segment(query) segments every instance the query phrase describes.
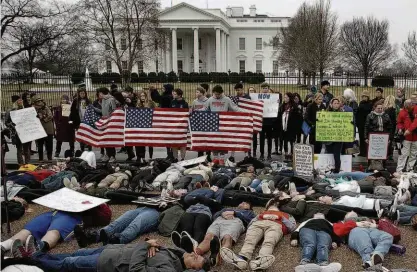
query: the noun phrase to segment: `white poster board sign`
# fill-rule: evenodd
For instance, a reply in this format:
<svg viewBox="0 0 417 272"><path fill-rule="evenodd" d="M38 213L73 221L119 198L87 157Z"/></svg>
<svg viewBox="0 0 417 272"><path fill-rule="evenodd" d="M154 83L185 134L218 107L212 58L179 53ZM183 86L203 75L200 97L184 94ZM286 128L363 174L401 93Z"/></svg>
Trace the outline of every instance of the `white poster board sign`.
<svg viewBox="0 0 417 272"><path fill-rule="evenodd" d="M63 104L61 105L62 109L62 116L65 117L69 117L71 109L71 104Z"/></svg>
<svg viewBox="0 0 417 272"><path fill-rule="evenodd" d="M313 162L314 156L314 151L313 146L305 144L295 144L294 146L293 159L293 166L294 170L297 175L306 176L312 176L313 174L314 166Z"/></svg>
<svg viewBox="0 0 417 272"><path fill-rule="evenodd" d="M260 100L264 102L263 115L264 118L269 118L274 117L275 119L278 115L278 111L280 102L279 94L267 93L250 93L250 96L252 100Z"/></svg>
<svg viewBox="0 0 417 272"><path fill-rule="evenodd" d="M335 168L335 164L333 154L315 154L314 157L314 168L317 169L324 171L330 171L330 170ZM351 172L352 170L352 155L341 155L341 170L345 172Z"/></svg>
<svg viewBox="0 0 417 272"><path fill-rule="evenodd" d="M11 118L14 124L16 125L15 128L21 142L25 143L46 137L47 135L43 127L38 117L37 119L37 114L36 110L32 107L23 109L12 111L10 113Z"/></svg>
<svg viewBox="0 0 417 272"><path fill-rule="evenodd" d="M71 212L82 212L91 209L109 201L108 199L104 199L95 197L80 193L70 189L66 188L61 189L36 199L33 202L46 207L62 211Z"/></svg>
<svg viewBox="0 0 417 272"><path fill-rule="evenodd" d="M207 155L204 156L203 156L193 159L186 160L176 163L179 165L183 167L191 165L198 164L205 162L207 158Z"/></svg>
<svg viewBox="0 0 417 272"><path fill-rule="evenodd" d="M389 134L387 133L370 133L368 138L369 142L368 147L368 159L381 160L386 160L388 156Z"/></svg>

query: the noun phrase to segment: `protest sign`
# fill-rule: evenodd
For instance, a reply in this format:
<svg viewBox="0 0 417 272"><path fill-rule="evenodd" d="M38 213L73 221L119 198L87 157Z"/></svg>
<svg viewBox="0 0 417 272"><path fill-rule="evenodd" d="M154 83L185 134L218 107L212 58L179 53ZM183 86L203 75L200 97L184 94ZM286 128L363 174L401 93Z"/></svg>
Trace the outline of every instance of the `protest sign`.
<svg viewBox="0 0 417 272"><path fill-rule="evenodd" d="M205 162L207 158L207 155L199 157L193 159L185 160L182 161L177 163L179 165L183 167L191 165L198 164Z"/></svg>
<svg viewBox="0 0 417 272"><path fill-rule="evenodd" d="M19 110L11 111L10 114L13 123L16 125L15 128L21 142L24 143L30 142L38 139L46 137L47 135L37 115L36 110L32 107Z"/></svg>
<svg viewBox="0 0 417 272"><path fill-rule="evenodd" d="M33 202L40 205L45 206L52 209L69 212L82 212L91 209L109 201L108 199L104 199L95 197L80 193L70 189L66 188L61 189L36 199Z"/></svg>
<svg viewBox="0 0 417 272"><path fill-rule="evenodd" d="M293 162L294 170L297 175L306 176L311 176L313 173L314 168L313 165L313 160L314 150L312 146L311 145L303 144L295 144L294 147L293 158Z"/></svg>
<svg viewBox="0 0 417 272"><path fill-rule="evenodd" d="M353 142L354 138L353 113L351 112L331 112L321 111L317 112L316 133L316 140L322 142Z"/></svg>
<svg viewBox="0 0 417 272"><path fill-rule="evenodd" d="M315 154L314 157L314 168L325 172L331 170L335 168L335 164L333 154ZM341 155L341 170L345 172L351 172L352 170L352 156L350 155Z"/></svg>
<svg viewBox="0 0 417 272"><path fill-rule="evenodd" d="M250 96L252 100L259 100L264 102L263 115L264 118L269 118L274 117L275 119L278 115L279 104L280 102L279 94L267 93L250 93Z"/></svg>
<svg viewBox="0 0 417 272"><path fill-rule="evenodd" d="M387 133L370 133L368 138L369 142L368 149L368 159L385 160L386 160L388 156L389 134Z"/></svg>
<svg viewBox="0 0 417 272"><path fill-rule="evenodd" d="M69 117L71 109L71 104L63 104L61 105L62 109L62 116L65 117Z"/></svg>

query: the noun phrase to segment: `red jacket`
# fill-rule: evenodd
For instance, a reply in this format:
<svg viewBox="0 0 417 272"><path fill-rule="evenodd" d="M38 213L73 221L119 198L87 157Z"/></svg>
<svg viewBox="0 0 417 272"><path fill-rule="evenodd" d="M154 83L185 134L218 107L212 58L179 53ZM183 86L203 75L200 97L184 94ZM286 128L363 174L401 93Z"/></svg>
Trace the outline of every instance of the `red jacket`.
<svg viewBox="0 0 417 272"><path fill-rule="evenodd" d="M411 120L409 112L407 110L401 109L397 118L397 128L403 130L404 133L407 129L408 130L413 133L406 136L405 135L405 140L410 141L417 141L417 106L414 106L414 109L412 114L415 116L413 121Z"/></svg>
<svg viewBox="0 0 417 272"><path fill-rule="evenodd" d="M350 221L334 223L333 225L333 229L335 234L340 237L343 237L349 234L351 230L357 227L357 225L355 221L352 220L348 220Z"/></svg>

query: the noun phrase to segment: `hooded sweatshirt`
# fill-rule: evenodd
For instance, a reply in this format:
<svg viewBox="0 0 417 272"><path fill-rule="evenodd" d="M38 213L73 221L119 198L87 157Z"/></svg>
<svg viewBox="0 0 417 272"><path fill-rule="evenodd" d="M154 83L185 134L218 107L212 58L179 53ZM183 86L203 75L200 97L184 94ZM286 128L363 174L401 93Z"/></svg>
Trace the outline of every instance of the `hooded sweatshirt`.
<svg viewBox="0 0 417 272"><path fill-rule="evenodd" d="M192 103L192 107L191 105L192 110L203 110L208 99L207 97L203 96L200 98L195 99Z"/></svg>
<svg viewBox="0 0 417 272"><path fill-rule="evenodd" d="M165 84L164 87L165 90L163 94L161 96L158 92L157 89L153 89L151 92L151 99L155 102L160 104L158 105L162 108L170 108L171 106L171 101L173 100L172 93L174 86L171 84Z"/></svg>
<svg viewBox="0 0 417 272"><path fill-rule="evenodd" d="M215 96L209 98L206 102L205 107L206 110L209 110L213 112L230 111L241 111L237 105L228 97L221 95L222 96L218 99L214 97Z"/></svg>
<svg viewBox="0 0 417 272"><path fill-rule="evenodd" d="M105 117L110 115L116 108L116 101L113 96L109 95L104 95L102 101L101 105L102 107L102 115Z"/></svg>

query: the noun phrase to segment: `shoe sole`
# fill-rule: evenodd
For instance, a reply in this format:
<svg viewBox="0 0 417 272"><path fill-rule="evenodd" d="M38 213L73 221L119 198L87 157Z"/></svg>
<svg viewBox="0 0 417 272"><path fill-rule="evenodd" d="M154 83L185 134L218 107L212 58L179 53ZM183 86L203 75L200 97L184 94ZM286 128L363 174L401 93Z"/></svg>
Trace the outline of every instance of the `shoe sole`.
<svg viewBox="0 0 417 272"><path fill-rule="evenodd" d="M340 263L331 263L327 266L325 266L321 267L321 272L339 272L341 270L342 266Z"/></svg>
<svg viewBox="0 0 417 272"><path fill-rule="evenodd" d="M210 260L215 260L215 263L212 265L218 265L220 261L220 256L219 256L221 244L219 238L216 236L214 236L212 240L210 242ZM217 243L214 243L214 241L217 241Z"/></svg>
<svg viewBox="0 0 417 272"><path fill-rule="evenodd" d="M181 235L177 232L175 231L171 233L171 240L174 245L178 248L181 248Z"/></svg>
<svg viewBox="0 0 417 272"><path fill-rule="evenodd" d="M25 248L26 252L27 252L31 254L33 254L36 250L35 244L35 240L33 236L31 235L29 235L26 240L25 243ZM29 252L29 244L31 248L35 248L34 252Z"/></svg>
<svg viewBox="0 0 417 272"><path fill-rule="evenodd" d="M242 259L238 258L235 259L236 254L231 250L227 248L221 248L220 253L221 258L226 262L233 265L234 266L238 269L240 270L244 270L247 269L247 262ZM245 268L241 267L239 267L238 263L245 263Z"/></svg>
<svg viewBox="0 0 417 272"><path fill-rule="evenodd" d="M185 235L181 237L181 248L183 249L188 253L192 253L194 250L194 246L192 241L189 236Z"/></svg>
<svg viewBox="0 0 417 272"><path fill-rule="evenodd" d="M316 264L311 263L309 264L304 265L300 265L296 267L295 268L295 272L321 272L322 270L320 266Z"/></svg>
<svg viewBox="0 0 417 272"><path fill-rule="evenodd" d="M259 266L253 267L250 264L251 269L254 271L259 270L263 270L267 269L272 266L275 261L275 257L271 255L272 256L263 256L256 260L259 260L260 264Z"/></svg>

